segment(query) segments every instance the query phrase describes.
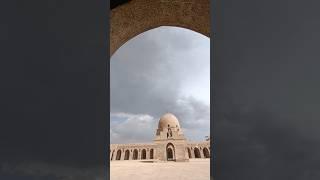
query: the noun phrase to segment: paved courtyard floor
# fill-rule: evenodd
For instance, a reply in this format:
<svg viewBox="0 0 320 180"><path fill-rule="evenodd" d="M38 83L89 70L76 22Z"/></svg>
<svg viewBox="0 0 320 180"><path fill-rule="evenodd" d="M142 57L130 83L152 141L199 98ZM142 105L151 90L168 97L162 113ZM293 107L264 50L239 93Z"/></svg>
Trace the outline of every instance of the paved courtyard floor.
<svg viewBox="0 0 320 180"><path fill-rule="evenodd" d="M110 161L110 176L111 180L210 180L210 159L192 159L188 162L155 162L155 163L148 161Z"/></svg>

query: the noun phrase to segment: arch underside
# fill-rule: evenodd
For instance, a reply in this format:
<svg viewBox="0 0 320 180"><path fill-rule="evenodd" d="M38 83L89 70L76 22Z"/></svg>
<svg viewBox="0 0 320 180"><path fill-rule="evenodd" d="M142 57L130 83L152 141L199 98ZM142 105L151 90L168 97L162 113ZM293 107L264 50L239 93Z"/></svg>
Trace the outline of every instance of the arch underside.
<svg viewBox="0 0 320 180"><path fill-rule="evenodd" d="M145 149L142 150L141 159L146 159L147 158L146 151Z"/></svg>
<svg viewBox="0 0 320 180"><path fill-rule="evenodd" d="M172 148L167 148L167 160L170 161L174 160L174 154L173 156L174 153Z"/></svg>
<svg viewBox="0 0 320 180"><path fill-rule="evenodd" d="M173 144L172 143L168 143L166 147L166 160L169 161L174 161L175 159L175 148Z"/></svg>
<svg viewBox="0 0 320 180"><path fill-rule="evenodd" d="M210 158L210 154L208 149L207 148L203 148L203 152L204 158Z"/></svg>
<svg viewBox="0 0 320 180"><path fill-rule="evenodd" d="M110 56L123 44L135 36L148 30L162 26L174 26L186 28L195 31L204 35L210 37L210 0L138 0L133 0L122 5L112 9L110 23L111 27L110 32Z"/></svg>
<svg viewBox="0 0 320 180"><path fill-rule="evenodd" d="M130 155L130 151L128 149L127 151L126 149L125 154L124 160L129 160Z"/></svg>
<svg viewBox="0 0 320 180"><path fill-rule="evenodd" d="M194 148L195 159L196 158L201 158L200 150L198 148Z"/></svg>
<svg viewBox="0 0 320 180"><path fill-rule="evenodd" d="M137 160L138 158L138 150L135 149L133 153L133 160Z"/></svg>
<svg viewBox="0 0 320 180"><path fill-rule="evenodd" d="M119 150L117 151L116 160L121 160L121 150Z"/></svg>
<svg viewBox="0 0 320 180"><path fill-rule="evenodd" d="M154 150L152 148L150 151L150 157L148 158L153 159L154 155Z"/></svg>

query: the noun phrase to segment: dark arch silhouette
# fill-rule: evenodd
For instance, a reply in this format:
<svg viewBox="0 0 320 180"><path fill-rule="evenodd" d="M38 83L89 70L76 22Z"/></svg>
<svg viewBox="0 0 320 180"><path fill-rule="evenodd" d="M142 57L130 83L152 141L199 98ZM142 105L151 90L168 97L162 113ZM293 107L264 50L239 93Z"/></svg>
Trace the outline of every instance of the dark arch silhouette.
<svg viewBox="0 0 320 180"><path fill-rule="evenodd" d="M125 3L118 7L114 4L113 4L110 16L110 56L121 46L130 39L135 36L139 34L148 30L162 26L173 26L185 28L189 29L202 34L210 38L210 0L188 0L188 5L191 8L185 8L185 1L173 1L169 3L160 3L163 5L159 6L159 1L131 1L131 3ZM142 18L140 11L134 9L144 9L144 13L148 13L148 18ZM142 7L149 7L146 9ZM180 13L183 11L185 13Z"/></svg>
<svg viewBox="0 0 320 180"><path fill-rule="evenodd" d="M130 151L128 149L127 151L126 149L125 154L124 160L129 160L130 155Z"/></svg>
<svg viewBox="0 0 320 180"><path fill-rule="evenodd" d="M146 159L146 150L144 149L142 150L141 159Z"/></svg>
<svg viewBox="0 0 320 180"><path fill-rule="evenodd" d="M167 151L167 158L168 162L169 160L173 160L173 150L170 148L168 148Z"/></svg>
<svg viewBox="0 0 320 180"><path fill-rule="evenodd" d="M138 150L136 148L133 152L133 160L137 160L138 158Z"/></svg>
<svg viewBox="0 0 320 180"><path fill-rule="evenodd" d="M155 150L151 149L150 150L150 159L151 159L155 158L153 157L154 155L153 156L154 152L153 151Z"/></svg>
<svg viewBox="0 0 320 180"><path fill-rule="evenodd" d="M119 150L117 151L116 160L120 160L121 158L121 150Z"/></svg>
<svg viewBox="0 0 320 180"><path fill-rule="evenodd" d="M194 149L195 158L201 158L200 150L196 147Z"/></svg>
<svg viewBox="0 0 320 180"><path fill-rule="evenodd" d="M205 158L210 158L210 154L207 148L205 148L207 147L203 148L203 153Z"/></svg>
<svg viewBox="0 0 320 180"><path fill-rule="evenodd" d="M174 161L175 159L175 152L174 145L172 143L168 143L166 147L167 161Z"/></svg>

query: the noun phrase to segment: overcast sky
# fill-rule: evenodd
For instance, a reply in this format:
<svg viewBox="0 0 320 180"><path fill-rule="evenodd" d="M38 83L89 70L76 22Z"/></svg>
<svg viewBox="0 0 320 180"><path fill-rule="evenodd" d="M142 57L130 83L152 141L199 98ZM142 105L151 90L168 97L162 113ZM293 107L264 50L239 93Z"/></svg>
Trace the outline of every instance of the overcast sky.
<svg viewBox="0 0 320 180"><path fill-rule="evenodd" d="M187 29L175 27L163 26L143 33L130 40L118 49L111 58L110 75L111 102L110 127L111 143L121 143L152 142L160 116L167 112L171 112L177 116L186 136L190 140L204 140L204 137L210 134L210 47L210 39L207 37L198 33Z"/></svg>

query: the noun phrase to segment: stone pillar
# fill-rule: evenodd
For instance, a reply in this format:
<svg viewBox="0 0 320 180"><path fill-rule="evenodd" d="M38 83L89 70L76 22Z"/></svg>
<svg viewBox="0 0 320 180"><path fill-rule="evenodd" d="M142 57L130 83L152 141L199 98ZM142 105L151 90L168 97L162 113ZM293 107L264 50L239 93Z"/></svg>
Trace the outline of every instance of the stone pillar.
<svg viewBox="0 0 320 180"><path fill-rule="evenodd" d="M191 158L195 158L195 156L194 149L192 148L190 148L191 152Z"/></svg>
<svg viewBox="0 0 320 180"><path fill-rule="evenodd" d="M129 160L133 160L133 149L130 149L129 152L130 152L129 156Z"/></svg>
<svg viewBox="0 0 320 180"><path fill-rule="evenodd" d="M112 149L109 155L109 160L113 160L111 159L113 151Z"/></svg>
<svg viewBox="0 0 320 180"><path fill-rule="evenodd" d="M177 162L181 162L188 161L188 158L186 158L186 149L184 145L185 144L178 143L180 144L175 144L175 153L174 157Z"/></svg>
<svg viewBox="0 0 320 180"><path fill-rule="evenodd" d="M117 149L114 149L114 152L112 160L116 160Z"/></svg>
<svg viewBox="0 0 320 180"><path fill-rule="evenodd" d="M187 147L187 154L188 154L189 159L191 159L194 158L192 151L193 152L192 150L191 147ZM190 150L190 157L189 157L189 150ZM190 149L188 150L188 149Z"/></svg>
<svg viewBox="0 0 320 180"><path fill-rule="evenodd" d="M146 152L146 159L149 160L150 158L150 149L147 149Z"/></svg>
<svg viewBox="0 0 320 180"><path fill-rule="evenodd" d="M201 147L199 148L200 152L200 156L201 158L205 158L203 151L203 148ZM200 148L201 148L201 149L200 150Z"/></svg>
<svg viewBox="0 0 320 180"><path fill-rule="evenodd" d="M189 159L188 150L186 147L185 152L185 158L188 159Z"/></svg>
<svg viewBox="0 0 320 180"><path fill-rule="evenodd" d="M120 160L124 160L125 154L125 149L121 149L121 155Z"/></svg>
<svg viewBox="0 0 320 180"><path fill-rule="evenodd" d="M152 159L157 159L156 156L156 148L152 148L153 150Z"/></svg>

